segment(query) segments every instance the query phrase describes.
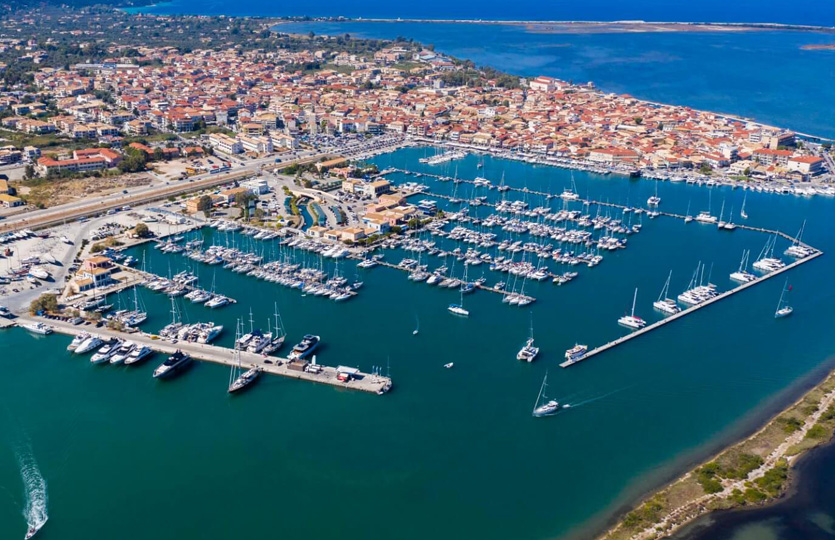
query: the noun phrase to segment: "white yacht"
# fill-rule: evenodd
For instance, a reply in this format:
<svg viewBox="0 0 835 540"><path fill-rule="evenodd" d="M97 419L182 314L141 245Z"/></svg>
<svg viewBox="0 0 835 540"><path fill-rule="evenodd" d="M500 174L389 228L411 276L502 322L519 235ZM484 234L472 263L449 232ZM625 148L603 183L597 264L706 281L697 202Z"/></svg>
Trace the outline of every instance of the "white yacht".
<svg viewBox="0 0 835 540"><path fill-rule="evenodd" d="M785 301L785 297L788 291L791 291L791 287L786 281L782 291L774 317L779 318L787 317L793 313L793 308Z"/></svg>
<svg viewBox="0 0 835 540"><path fill-rule="evenodd" d="M588 351L587 345L575 344L575 346L565 351L565 355L566 361L563 365L565 366L573 364L583 359Z"/></svg>
<svg viewBox="0 0 835 540"><path fill-rule="evenodd" d="M716 217L711 215L709 211L701 211L695 218L695 220L701 223L710 224L714 224L718 221Z"/></svg>
<svg viewBox="0 0 835 540"><path fill-rule="evenodd" d="M75 352L78 347L87 339L91 336L87 332L76 335L67 347L67 350L71 352Z"/></svg>
<svg viewBox="0 0 835 540"><path fill-rule="evenodd" d="M213 309L222 307L226 305L230 302L228 298L224 296L220 295L216 295L206 302L205 305L207 307Z"/></svg>
<svg viewBox="0 0 835 540"><path fill-rule="evenodd" d="M674 300L669 298L668 294L672 270L667 279L657 300L653 304L654 308L668 315L673 315L680 312L681 309Z"/></svg>
<svg viewBox="0 0 835 540"><path fill-rule="evenodd" d="M109 362L110 358L118 351L122 344L121 340L116 339L108 342L104 345L91 357L90 362L94 364Z"/></svg>
<svg viewBox="0 0 835 540"><path fill-rule="evenodd" d="M556 414L561 408L558 400L549 399L545 394L545 390L547 386L547 373L546 371L534 408L531 415L536 418L550 416ZM569 406L565 405L562 408L566 408Z"/></svg>
<svg viewBox="0 0 835 540"><path fill-rule="evenodd" d="M624 315L618 319L618 323L626 327L633 329L638 329L643 328L648 323L639 317L635 316L635 306L637 295L638 290L636 287L633 297L633 301L631 313L630 315Z"/></svg>
<svg viewBox="0 0 835 540"><path fill-rule="evenodd" d="M153 353L152 349L146 346L137 346L128 356L124 361L124 365L130 365L134 364L139 363L145 359Z"/></svg>
<svg viewBox="0 0 835 540"><path fill-rule="evenodd" d="M86 354L101 346L103 342L101 338L95 335L91 335L78 346L74 351L74 353L79 354Z"/></svg>
<svg viewBox="0 0 835 540"><path fill-rule="evenodd" d="M29 323L21 325L21 327L30 332L36 334L43 335L47 335L52 334L54 330L52 327L41 322L37 322L33 323Z"/></svg>
<svg viewBox="0 0 835 540"><path fill-rule="evenodd" d="M125 341L119 348L110 358L109 362L112 364L120 364L124 363L136 347L136 344L130 341Z"/></svg>

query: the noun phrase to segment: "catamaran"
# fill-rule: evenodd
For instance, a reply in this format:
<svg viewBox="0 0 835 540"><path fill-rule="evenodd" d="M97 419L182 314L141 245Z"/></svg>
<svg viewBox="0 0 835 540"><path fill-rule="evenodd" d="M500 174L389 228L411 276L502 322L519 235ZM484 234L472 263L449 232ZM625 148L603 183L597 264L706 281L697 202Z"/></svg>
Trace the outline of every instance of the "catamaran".
<svg viewBox="0 0 835 540"><path fill-rule="evenodd" d="M647 201L647 205L650 207L656 207L660 204L661 200L661 199L658 195L658 181L656 181L655 188L655 195L649 197Z"/></svg>
<svg viewBox="0 0 835 540"><path fill-rule="evenodd" d="M791 292L791 288L786 279L778 304L777 309L774 316L776 318L782 318L791 315L793 312L793 308L785 301L785 297L790 290Z"/></svg>
<svg viewBox="0 0 835 540"><path fill-rule="evenodd" d="M517 360L531 362L538 356L539 352L539 348L534 345L533 328L531 321L530 336L523 347L519 350L516 356Z"/></svg>
<svg viewBox="0 0 835 540"><path fill-rule="evenodd" d="M791 246L784 251L784 254L799 259L806 258L814 253L813 249L803 244L801 240L805 227L805 219L800 229L795 237Z"/></svg>
<svg viewBox="0 0 835 540"><path fill-rule="evenodd" d="M657 301L653 303L654 308L666 314L673 315L680 312L681 308L677 305L676 301L668 297L668 293L669 289L672 271L671 270L659 296Z"/></svg>
<svg viewBox="0 0 835 540"><path fill-rule="evenodd" d="M739 268L737 271L730 274L730 279L739 283L747 283L756 280L757 276L748 272L748 267L750 252L750 250L744 250L743 253Z"/></svg>
<svg viewBox="0 0 835 540"><path fill-rule="evenodd" d="M634 329L638 329L643 328L648 323L639 317L635 316L635 307L638 289L636 287L633 297L633 301L631 313L630 315L624 315L618 319L618 323L629 328Z"/></svg>

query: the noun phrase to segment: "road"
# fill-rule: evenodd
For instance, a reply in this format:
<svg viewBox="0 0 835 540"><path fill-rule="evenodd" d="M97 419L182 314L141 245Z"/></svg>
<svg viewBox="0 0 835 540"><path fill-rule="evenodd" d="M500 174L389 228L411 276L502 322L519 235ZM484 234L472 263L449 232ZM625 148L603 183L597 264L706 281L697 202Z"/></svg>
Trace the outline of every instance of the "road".
<svg viewBox="0 0 835 540"><path fill-rule="evenodd" d="M265 160L254 161L225 172L216 174L204 174L162 185L154 185L134 189L125 194L120 192L78 201L42 210L36 210L20 214L0 222L0 234L27 228L32 229L41 228L81 217L94 215L127 205L138 205L220 185L258 173L263 168L282 168L293 164L314 162L321 158L330 156L327 154L316 154L311 156L278 164L270 163L274 167L267 167Z"/></svg>

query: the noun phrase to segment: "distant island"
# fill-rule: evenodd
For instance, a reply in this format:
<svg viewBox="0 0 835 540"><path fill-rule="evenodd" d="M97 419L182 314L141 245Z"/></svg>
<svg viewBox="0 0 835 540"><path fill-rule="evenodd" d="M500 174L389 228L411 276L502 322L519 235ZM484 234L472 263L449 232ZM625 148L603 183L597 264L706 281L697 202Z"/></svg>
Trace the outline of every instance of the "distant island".
<svg viewBox="0 0 835 540"><path fill-rule="evenodd" d="M530 31L540 33L574 33L578 34L595 33L633 33L656 32L731 32L754 31L799 31L835 34L835 27L823 26L774 23L743 23L652 21L635 20L625 21L592 21L516 20L456 19L397 18L355 18L341 17L284 17L281 22L360 22L444 24L470 24L523 26Z"/></svg>
<svg viewBox="0 0 835 540"><path fill-rule="evenodd" d="M801 46L801 50L835 50L835 44L810 44Z"/></svg>

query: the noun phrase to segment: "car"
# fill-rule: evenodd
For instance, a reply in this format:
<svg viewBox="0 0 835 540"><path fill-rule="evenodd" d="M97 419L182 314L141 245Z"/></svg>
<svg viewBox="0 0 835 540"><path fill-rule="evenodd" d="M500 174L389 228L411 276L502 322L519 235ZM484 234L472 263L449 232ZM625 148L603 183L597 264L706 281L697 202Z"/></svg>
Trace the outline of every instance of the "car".
<svg viewBox="0 0 835 540"><path fill-rule="evenodd" d="M122 194L128 194L128 190L124 189L123 191L122 189Z"/></svg>

